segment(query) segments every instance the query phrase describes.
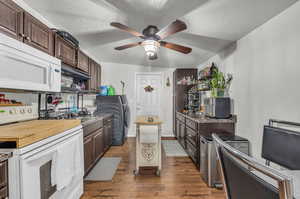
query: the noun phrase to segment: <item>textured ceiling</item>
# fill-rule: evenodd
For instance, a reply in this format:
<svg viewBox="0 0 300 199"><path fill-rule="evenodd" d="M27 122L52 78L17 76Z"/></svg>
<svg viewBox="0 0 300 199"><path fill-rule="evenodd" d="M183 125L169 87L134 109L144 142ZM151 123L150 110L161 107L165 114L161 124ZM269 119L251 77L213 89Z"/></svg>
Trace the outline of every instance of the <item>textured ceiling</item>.
<svg viewBox="0 0 300 199"><path fill-rule="evenodd" d="M193 67L205 61L221 49L233 42L239 39L254 29L282 11L298 0L23 0L30 6L36 10L59 28L64 28L78 38L83 49L90 53L100 61L140 65L147 65L163 67ZM113 21L123 23L136 30L141 32L147 25L155 25L162 28L176 19L180 19L187 23L188 28L185 32L178 33L167 38L165 40L194 48L191 54L186 55L170 50L161 47L158 56L158 60L154 61L148 61L141 46L121 51L114 50L114 47L137 41L141 39L133 37L129 34L118 30L108 25Z"/></svg>

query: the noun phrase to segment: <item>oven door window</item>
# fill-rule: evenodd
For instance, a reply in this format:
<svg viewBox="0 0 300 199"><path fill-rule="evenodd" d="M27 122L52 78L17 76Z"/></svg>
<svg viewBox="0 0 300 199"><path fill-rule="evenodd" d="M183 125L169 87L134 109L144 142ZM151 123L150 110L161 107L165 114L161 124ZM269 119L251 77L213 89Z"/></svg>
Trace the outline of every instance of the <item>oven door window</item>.
<svg viewBox="0 0 300 199"><path fill-rule="evenodd" d="M52 194L56 192L56 187L51 185L51 165L54 160L56 154L56 150L52 150L48 151L47 150L38 153L38 155L34 155L24 159L21 159L21 193L22 199L49 199Z"/></svg>

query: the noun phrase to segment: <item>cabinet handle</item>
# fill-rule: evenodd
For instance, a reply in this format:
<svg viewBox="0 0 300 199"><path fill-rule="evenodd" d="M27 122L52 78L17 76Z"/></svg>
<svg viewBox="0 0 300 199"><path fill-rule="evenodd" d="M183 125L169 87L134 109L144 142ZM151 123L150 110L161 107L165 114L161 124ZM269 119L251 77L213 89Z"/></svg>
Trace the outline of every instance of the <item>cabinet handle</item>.
<svg viewBox="0 0 300 199"><path fill-rule="evenodd" d="M30 42L31 40L29 36L25 36L25 39Z"/></svg>
<svg viewBox="0 0 300 199"><path fill-rule="evenodd" d="M19 33L19 36L23 38L26 36L22 33Z"/></svg>

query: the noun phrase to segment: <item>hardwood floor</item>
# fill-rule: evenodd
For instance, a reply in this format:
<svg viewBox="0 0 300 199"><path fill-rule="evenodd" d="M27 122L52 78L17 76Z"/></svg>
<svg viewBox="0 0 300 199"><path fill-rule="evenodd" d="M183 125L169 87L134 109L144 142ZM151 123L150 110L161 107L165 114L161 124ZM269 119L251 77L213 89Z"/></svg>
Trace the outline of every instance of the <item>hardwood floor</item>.
<svg viewBox="0 0 300 199"><path fill-rule="evenodd" d="M188 157L168 157L163 156L163 168L161 177L151 176L140 176L136 177L132 174L135 166L135 143L134 139L129 139L123 146L117 147L112 147L105 155L105 157L122 157L122 160L114 177L111 182L85 182L85 187L84 185L85 192L81 199L159 199L225 199L223 191L208 188L204 182L201 179L198 171L192 162Z"/></svg>

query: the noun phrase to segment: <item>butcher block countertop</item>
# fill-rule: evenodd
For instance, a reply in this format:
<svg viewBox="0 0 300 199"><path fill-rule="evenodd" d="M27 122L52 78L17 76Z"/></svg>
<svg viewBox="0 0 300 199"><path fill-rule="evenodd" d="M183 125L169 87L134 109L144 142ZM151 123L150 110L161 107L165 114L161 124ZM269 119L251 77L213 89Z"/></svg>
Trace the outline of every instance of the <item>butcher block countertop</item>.
<svg viewBox="0 0 300 199"><path fill-rule="evenodd" d="M153 120L154 121L148 121L148 118L150 117L146 116L140 116L136 119L135 123L139 125L159 125L163 123L159 118L155 116L153 118L152 116Z"/></svg>
<svg viewBox="0 0 300 199"><path fill-rule="evenodd" d="M71 129L81 125L81 120L35 120L13 124L2 126L0 126L0 142L16 142L16 148L22 148L29 145L47 138L64 132Z"/></svg>

